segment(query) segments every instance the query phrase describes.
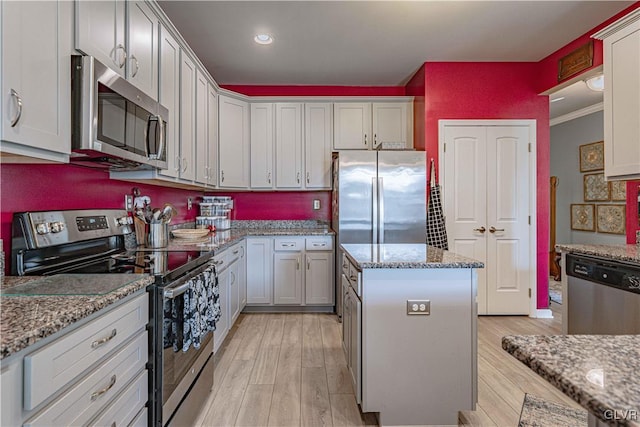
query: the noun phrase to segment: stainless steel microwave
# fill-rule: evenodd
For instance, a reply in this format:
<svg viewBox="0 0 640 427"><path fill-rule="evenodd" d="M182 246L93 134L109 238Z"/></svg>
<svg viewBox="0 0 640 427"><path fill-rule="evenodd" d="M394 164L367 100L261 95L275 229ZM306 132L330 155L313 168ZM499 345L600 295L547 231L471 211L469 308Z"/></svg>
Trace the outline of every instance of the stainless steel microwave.
<svg viewBox="0 0 640 427"><path fill-rule="evenodd" d="M90 56L71 55L72 92L72 153L70 161L88 166L124 169L155 168L166 169L166 130L168 114L167 109L112 70Z"/></svg>

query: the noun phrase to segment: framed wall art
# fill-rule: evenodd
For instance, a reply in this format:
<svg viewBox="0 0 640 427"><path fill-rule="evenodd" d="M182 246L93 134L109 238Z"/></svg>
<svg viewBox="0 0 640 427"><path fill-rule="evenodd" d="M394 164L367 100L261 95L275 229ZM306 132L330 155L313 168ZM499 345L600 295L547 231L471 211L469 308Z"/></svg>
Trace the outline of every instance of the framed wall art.
<svg viewBox="0 0 640 427"><path fill-rule="evenodd" d="M603 141L596 142L582 145L579 146L580 172L584 172L604 170L604 148Z"/></svg>
<svg viewBox="0 0 640 427"><path fill-rule="evenodd" d="M626 206L622 204L612 205L614 204L603 204L601 205L597 205L597 231L601 233L620 234L625 234L626 210Z"/></svg>
<svg viewBox="0 0 640 427"><path fill-rule="evenodd" d="M596 174L585 174L583 177L583 197L585 202L604 201L610 201L610 189L609 182L606 181L603 173L598 173Z"/></svg>
<svg viewBox="0 0 640 427"><path fill-rule="evenodd" d="M571 230L588 231L595 231L595 224L594 213L595 205L591 204L570 204L571 218Z"/></svg>
<svg viewBox="0 0 640 427"><path fill-rule="evenodd" d="M611 201L626 201L626 181L610 181L611 197Z"/></svg>

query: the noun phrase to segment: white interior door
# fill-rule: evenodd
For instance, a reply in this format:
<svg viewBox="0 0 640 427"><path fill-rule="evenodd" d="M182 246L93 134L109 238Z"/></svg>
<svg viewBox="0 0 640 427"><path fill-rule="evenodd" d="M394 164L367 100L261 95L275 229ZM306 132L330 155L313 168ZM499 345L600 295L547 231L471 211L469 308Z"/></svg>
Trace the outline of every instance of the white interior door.
<svg viewBox="0 0 640 427"><path fill-rule="evenodd" d="M485 268L478 271L478 314L529 314L529 288L534 286L532 270L535 265L532 258L534 254L530 237L530 185L531 175L529 160L530 127L526 125L518 126L499 126L483 125L475 120L474 125L460 125L442 126L444 147L443 156L443 196L450 251L485 262Z"/></svg>

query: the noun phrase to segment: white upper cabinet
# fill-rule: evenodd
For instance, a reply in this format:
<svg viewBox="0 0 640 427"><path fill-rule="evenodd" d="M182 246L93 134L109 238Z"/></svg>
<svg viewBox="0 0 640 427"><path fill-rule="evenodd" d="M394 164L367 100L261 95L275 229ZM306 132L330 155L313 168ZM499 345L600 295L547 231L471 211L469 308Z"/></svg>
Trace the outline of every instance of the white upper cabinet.
<svg viewBox="0 0 640 427"><path fill-rule="evenodd" d="M76 49L96 59L130 81L137 87L155 100L158 96L158 42L159 20L145 1L104 0L94 1L77 0L75 4L76 12Z"/></svg>
<svg viewBox="0 0 640 427"><path fill-rule="evenodd" d="M217 168L218 133L218 96L214 86L210 81L208 85L207 106L207 112L208 116L207 125L208 151L207 160L208 158L207 171L207 186L216 186L218 173Z"/></svg>
<svg viewBox="0 0 640 427"><path fill-rule="evenodd" d="M159 172L163 175L176 178L179 176L180 164L180 128L179 124L180 92L180 46L166 28L163 25L160 29L160 53L159 57L160 63L160 81L159 102L168 109L168 120L166 132L167 156L167 162L168 168Z"/></svg>
<svg viewBox="0 0 640 427"><path fill-rule="evenodd" d="M371 145L371 103L347 103L334 103L334 147L336 150L345 149L369 149Z"/></svg>
<svg viewBox="0 0 640 427"><path fill-rule="evenodd" d="M343 102L334 104L334 146L335 150L352 149L376 149L382 144L389 145L389 148L398 149L413 148L413 106L411 101L397 101L395 102L375 102L371 103Z"/></svg>
<svg viewBox="0 0 640 427"><path fill-rule="evenodd" d="M604 73L605 79L604 102L604 145L605 175L607 179L622 180L640 178L640 9L635 10L593 36L604 41Z"/></svg>
<svg viewBox="0 0 640 427"><path fill-rule="evenodd" d="M330 189L332 184L331 181L331 172L332 160L331 156L332 134L332 103L309 103L305 105L305 145L305 187L308 189Z"/></svg>
<svg viewBox="0 0 640 427"><path fill-rule="evenodd" d="M124 77L127 54L125 36L125 13L126 5L124 0L110 0L92 1L76 0L75 4L76 12L76 47L79 51L92 56Z"/></svg>
<svg viewBox="0 0 640 427"><path fill-rule="evenodd" d="M208 113L207 109L208 103L208 81L203 72L198 69L196 80L196 128L195 159L195 172L196 176L195 180L200 183L205 184L208 182L209 162L208 153L209 147L209 142L207 128Z"/></svg>
<svg viewBox="0 0 640 427"><path fill-rule="evenodd" d="M180 157L180 178L187 180L195 180L195 145L196 131L195 127L196 121L195 101L196 91L196 67L193 60L183 51L181 51L180 94L180 146L181 150Z"/></svg>
<svg viewBox="0 0 640 427"><path fill-rule="evenodd" d="M1 86L2 96L0 108L2 119L2 148L3 162L11 162L10 154L54 161L67 161L71 149L70 88L70 55L73 49L72 28L73 5L63 1L3 1L0 5L2 11L1 18L2 45L1 50Z"/></svg>
<svg viewBox="0 0 640 427"><path fill-rule="evenodd" d="M300 189L303 185L302 156L303 145L302 122L302 104L298 103L275 103L276 133L276 188Z"/></svg>
<svg viewBox="0 0 640 427"><path fill-rule="evenodd" d="M251 140L250 144L251 152L251 188L256 188L269 189L273 188L273 167L274 137L274 123L273 108L274 104L270 103L251 103Z"/></svg>
<svg viewBox="0 0 640 427"><path fill-rule="evenodd" d="M157 99L158 95L158 41L159 21L149 6L143 1L128 1L128 6L127 65L127 77L133 84L152 98Z"/></svg>
<svg viewBox="0 0 640 427"><path fill-rule="evenodd" d="M249 160L250 128L249 124L250 110L247 102L223 95L219 95L219 187L228 188L249 188Z"/></svg>

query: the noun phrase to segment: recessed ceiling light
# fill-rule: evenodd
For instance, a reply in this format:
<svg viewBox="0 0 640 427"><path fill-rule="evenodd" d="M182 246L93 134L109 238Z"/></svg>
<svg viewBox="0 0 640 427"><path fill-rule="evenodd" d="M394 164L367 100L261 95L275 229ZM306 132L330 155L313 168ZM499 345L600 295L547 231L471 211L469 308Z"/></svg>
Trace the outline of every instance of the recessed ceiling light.
<svg viewBox="0 0 640 427"><path fill-rule="evenodd" d="M565 99L565 97L557 97L559 98L551 99L550 102L552 103L560 101Z"/></svg>
<svg viewBox="0 0 640 427"><path fill-rule="evenodd" d="M273 43L273 38L271 35L267 34L258 34L254 37L254 41L259 44L266 45Z"/></svg>
<svg viewBox="0 0 640 427"><path fill-rule="evenodd" d="M594 91L600 91L598 92L604 91L604 75L599 75L595 76L585 80L585 82L588 88Z"/></svg>

